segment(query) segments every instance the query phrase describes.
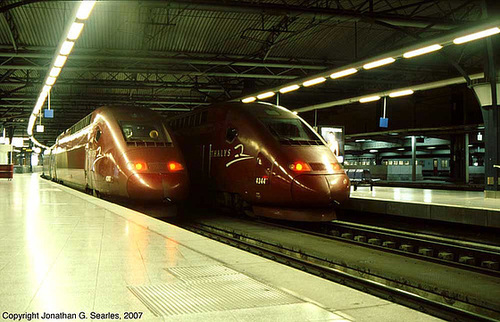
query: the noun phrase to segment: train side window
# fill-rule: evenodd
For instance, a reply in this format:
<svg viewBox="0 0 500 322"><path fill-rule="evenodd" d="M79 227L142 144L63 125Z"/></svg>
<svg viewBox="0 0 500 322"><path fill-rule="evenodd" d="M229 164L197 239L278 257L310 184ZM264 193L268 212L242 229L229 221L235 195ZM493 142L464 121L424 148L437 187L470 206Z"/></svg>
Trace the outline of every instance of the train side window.
<svg viewBox="0 0 500 322"><path fill-rule="evenodd" d="M96 142L98 142L101 136L101 134L102 134L100 129L98 128L96 132Z"/></svg>
<svg viewBox="0 0 500 322"><path fill-rule="evenodd" d="M226 140L228 143L232 143L238 135L238 132L236 128L229 127L226 132Z"/></svg>

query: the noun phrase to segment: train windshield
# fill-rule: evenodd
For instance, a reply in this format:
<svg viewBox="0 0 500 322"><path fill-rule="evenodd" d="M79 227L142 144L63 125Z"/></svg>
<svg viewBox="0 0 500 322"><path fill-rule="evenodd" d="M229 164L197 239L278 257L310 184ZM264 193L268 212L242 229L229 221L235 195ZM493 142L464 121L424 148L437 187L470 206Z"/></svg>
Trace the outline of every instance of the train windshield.
<svg viewBox="0 0 500 322"><path fill-rule="evenodd" d="M307 126L299 119L270 118L262 118L261 120L267 127L272 134L282 143L287 143L291 144L296 143L310 143L318 145L322 145L323 144L320 138Z"/></svg>
<svg viewBox="0 0 500 322"><path fill-rule="evenodd" d="M153 124L143 123L131 121L121 121L120 123L123 135L126 141L141 141L148 142L146 141L165 142L171 142L170 138L166 132L162 124Z"/></svg>

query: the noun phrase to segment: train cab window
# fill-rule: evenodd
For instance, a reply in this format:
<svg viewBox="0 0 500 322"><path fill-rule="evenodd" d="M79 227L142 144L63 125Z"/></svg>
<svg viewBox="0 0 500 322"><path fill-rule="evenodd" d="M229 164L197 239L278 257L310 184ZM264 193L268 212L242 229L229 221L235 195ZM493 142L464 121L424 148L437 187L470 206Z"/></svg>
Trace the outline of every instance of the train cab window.
<svg viewBox="0 0 500 322"><path fill-rule="evenodd" d="M169 136L165 133L163 124L153 124L143 123L132 121L122 121L120 123L123 135L126 141L130 142L133 141L141 141L145 142L149 141L164 142L170 142Z"/></svg>
<svg viewBox="0 0 500 322"><path fill-rule="evenodd" d="M275 137L283 143L286 142L290 143L297 142L303 142L312 143L318 145L323 145L321 140L316 133L315 133L306 125L299 119L271 118L263 118L259 120L261 120Z"/></svg>
<svg viewBox="0 0 500 322"><path fill-rule="evenodd" d="M230 127L229 127L226 132L226 140L228 143L232 143L238 135L238 132L236 128Z"/></svg>
<svg viewBox="0 0 500 322"><path fill-rule="evenodd" d="M98 128L96 132L96 137L95 135L96 142L98 142L101 136L101 134L102 134L100 129Z"/></svg>

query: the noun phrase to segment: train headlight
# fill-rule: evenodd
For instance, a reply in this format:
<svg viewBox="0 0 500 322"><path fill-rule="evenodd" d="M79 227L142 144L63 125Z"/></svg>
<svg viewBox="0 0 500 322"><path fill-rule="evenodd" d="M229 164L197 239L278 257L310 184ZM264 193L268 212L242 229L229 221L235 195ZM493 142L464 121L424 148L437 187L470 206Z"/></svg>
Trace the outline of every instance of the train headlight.
<svg viewBox="0 0 500 322"><path fill-rule="evenodd" d="M179 163L174 161L167 163L167 167L170 172L175 172L179 171L184 170L184 167Z"/></svg>
<svg viewBox="0 0 500 322"><path fill-rule="evenodd" d="M289 167L292 170L296 172L307 172L311 171L311 168L307 163L298 161L297 162L290 164Z"/></svg>

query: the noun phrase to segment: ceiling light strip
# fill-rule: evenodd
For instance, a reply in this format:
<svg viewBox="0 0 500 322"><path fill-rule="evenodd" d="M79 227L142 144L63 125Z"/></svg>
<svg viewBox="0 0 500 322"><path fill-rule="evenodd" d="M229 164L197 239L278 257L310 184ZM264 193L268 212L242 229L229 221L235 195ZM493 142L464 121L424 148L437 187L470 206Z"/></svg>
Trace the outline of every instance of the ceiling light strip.
<svg viewBox="0 0 500 322"><path fill-rule="evenodd" d="M97 1L87 1L83 0L75 8L67 26L63 38L60 42L56 51L56 55L53 60L48 72L42 89L39 95L36 103L30 116L28 124L27 133L31 138L33 143L42 147L47 148L46 146L40 144L33 136L33 130L37 117L43 106L50 90L55 83L61 71L67 60L68 56L74 47L75 41L80 35L84 26L84 20L88 18L96 2Z"/></svg>

